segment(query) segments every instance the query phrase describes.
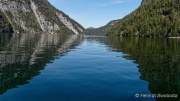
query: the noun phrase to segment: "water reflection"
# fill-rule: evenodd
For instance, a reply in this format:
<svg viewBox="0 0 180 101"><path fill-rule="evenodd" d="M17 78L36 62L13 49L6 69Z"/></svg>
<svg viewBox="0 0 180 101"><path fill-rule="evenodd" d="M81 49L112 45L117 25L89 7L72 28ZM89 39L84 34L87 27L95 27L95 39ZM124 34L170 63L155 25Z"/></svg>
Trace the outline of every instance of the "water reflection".
<svg viewBox="0 0 180 101"><path fill-rule="evenodd" d="M15 34L14 35L6 34L0 34L0 85L0 94L2 94L8 90L9 89L17 87L18 85L22 85L28 83L32 78L40 73L40 70L44 69L45 65L50 62L56 58L55 56L59 54L63 55L68 51L70 47L73 47L80 42L81 42L82 37L81 37L74 35L66 35L54 34L52 35L43 33L41 34L36 34L30 33L32 34L23 34L19 35Z"/></svg>
<svg viewBox="0 0 180 101"><path fill-rule="evenodd" d="M154 94L180 94L180 39L152 39L124 38L120 39L110 38L110 43L111 41L112 46L116 51L120 51L124 52L128 54L128 55L124 57L128 59L136 60L136 63L139 64L139 71L141 74L140 79L144 80L149 82L149 90ZM156 99L159 100L166 101L164 100L166 99ZM179 99L173 99L176 101ZM169 98L165 100L170 100ZM172 98L171 101L173 101Z"/></svg>

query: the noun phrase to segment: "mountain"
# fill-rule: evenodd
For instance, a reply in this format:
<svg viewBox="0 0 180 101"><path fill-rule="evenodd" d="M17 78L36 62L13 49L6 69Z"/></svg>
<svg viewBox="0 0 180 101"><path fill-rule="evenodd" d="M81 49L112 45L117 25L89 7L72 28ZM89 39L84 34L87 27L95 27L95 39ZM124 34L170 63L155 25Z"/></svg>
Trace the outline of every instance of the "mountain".
<svg viewBox="0 0 180 101"><path fill-rule="evenodd" d="M93 35L104 36L108 33L106 33L109 28L110 30L111 26L112 26L119 20L114 20L110 22L104 26L97 28L92 28L94 27L88 28L84 31L85 35Z"/></svg>
<svg viewBox="0 0 180 101"><path fill-rule="evenodd" d="M113 36L130 36L149 37L175 37L180 36L180 0L142 0L142 3L140 7L136 10L130 14L114 25L112 27L109 31L108 29L108 35Z"/></svg>
<svg viewBox="0 0 180 101"><path fill-rule="evenodd" d="M58 10L54 7L46 0L1 0L0 3L0 32L14 32L18 33L23 32L44 32L53 34L54 33L73 33L78 34L83 32L84 30L84 28L79 24L73 20L71 18L61 11Z"/></svg>

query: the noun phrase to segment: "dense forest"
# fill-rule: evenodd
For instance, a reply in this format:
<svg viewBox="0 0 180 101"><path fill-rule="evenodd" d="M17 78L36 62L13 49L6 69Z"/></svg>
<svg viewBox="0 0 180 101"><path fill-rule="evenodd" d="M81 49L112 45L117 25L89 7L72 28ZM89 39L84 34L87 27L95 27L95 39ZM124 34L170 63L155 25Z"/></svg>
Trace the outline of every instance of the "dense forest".
<svg viewBox="0 0 180 101"><path fill-rule="evenodd" d="M119 22L112 26L108 31L108 35L113 36L127 36L152 37L171 37L180 36L180 0L143 0L141 6L136 10L135 11L119 21Z"/></svg>

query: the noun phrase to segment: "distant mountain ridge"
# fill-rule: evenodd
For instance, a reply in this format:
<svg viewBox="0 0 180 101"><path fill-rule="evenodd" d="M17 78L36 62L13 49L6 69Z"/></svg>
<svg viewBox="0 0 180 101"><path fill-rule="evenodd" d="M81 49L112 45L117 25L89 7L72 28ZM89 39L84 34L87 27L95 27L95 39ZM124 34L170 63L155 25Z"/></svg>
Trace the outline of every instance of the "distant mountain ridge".
<svg viewBox="0 0 180 101"><path fill-rule="evenodd" d="M111 36L130 36L149 37L175 37L180 36L180 0L142 0L141 6L136 10L135 11L119 21L119 22L112 26L112 28L108 30L108 35Z"/></svg>
<svg viewBox="0 0 180 101"><path fill-rule="evenodd" d="M73 33L78 34L83 32L84 30L84 28L79 24L73 20L71 18L61 11L58 10L54 7L46 0L1 0L0 3L0 24L1 22L0 28L0 32L18 32L16 33L25 32L39 32L56 33Z"/></svg>
<svg viewBox="0 0 180 101"><path fill-rule="evenodd" d="M118 20L114 20L112 21L107 24L103 26L98 28L94 28L92 27L88 28L84 31L85 35L92 35L105 36L107 34L107 30L111 28L111 26L113 26L116 22L117 24Z"/></svg>

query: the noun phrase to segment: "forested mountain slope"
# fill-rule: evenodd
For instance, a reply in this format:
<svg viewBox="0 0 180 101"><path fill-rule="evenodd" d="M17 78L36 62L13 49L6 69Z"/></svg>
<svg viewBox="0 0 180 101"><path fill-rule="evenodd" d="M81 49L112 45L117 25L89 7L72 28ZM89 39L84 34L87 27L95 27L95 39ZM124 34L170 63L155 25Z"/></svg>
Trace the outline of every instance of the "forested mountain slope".
<svg viewBox="0 0 180 101"><path fill-rule="evenodd" d="M113 27L109 30L108 31L108 35L113 36L136 36L145 37L143 36L150 37L171 37L180 36L180 0L143 0L141 6L136 10L135 11L119 21L119 22L112 26Z"/></svg>

